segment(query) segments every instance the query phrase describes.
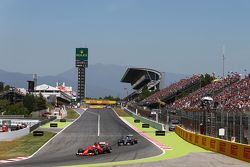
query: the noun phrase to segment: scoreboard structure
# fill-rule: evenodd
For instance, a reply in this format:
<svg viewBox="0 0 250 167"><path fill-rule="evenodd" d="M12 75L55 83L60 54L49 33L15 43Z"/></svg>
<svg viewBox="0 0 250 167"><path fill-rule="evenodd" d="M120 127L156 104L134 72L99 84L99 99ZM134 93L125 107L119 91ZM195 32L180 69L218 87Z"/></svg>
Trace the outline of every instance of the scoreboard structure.
<svg viewBox="0 0 250 167"><path fill-rule="evenodd" d="M75 53L76 59L75 64L78 69L78 83L77 96L77 100L80 101L84 99L85 99L86 91L85 74L85 70L88 66L88 48L76 48L76 55Z"/></svg>

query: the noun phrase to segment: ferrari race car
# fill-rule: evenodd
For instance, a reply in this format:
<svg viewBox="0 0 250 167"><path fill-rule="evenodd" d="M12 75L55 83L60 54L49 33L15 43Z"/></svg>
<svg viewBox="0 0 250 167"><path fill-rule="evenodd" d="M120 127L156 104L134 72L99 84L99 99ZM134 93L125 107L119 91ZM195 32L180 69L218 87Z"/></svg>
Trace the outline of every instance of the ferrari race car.
<svg viewBox="0 0 250 167"><path fill-rule="evenodd" d="M133 145L138 143L137 139L133 137L135 136L131 135L128 135L126 136L125 136L118 140L118 146L125 145Z"/></svg>
<svg viewBox="0 0 250 167"><path fill-rule="evenodd" d="M100 154L109 153L111 153L112 149L110 145L108 143L104 142L96 142L98 143L93 143L95 144L85 149L79 148L77 153L76 154L76 155L81 156L92 156Z"/></svg>

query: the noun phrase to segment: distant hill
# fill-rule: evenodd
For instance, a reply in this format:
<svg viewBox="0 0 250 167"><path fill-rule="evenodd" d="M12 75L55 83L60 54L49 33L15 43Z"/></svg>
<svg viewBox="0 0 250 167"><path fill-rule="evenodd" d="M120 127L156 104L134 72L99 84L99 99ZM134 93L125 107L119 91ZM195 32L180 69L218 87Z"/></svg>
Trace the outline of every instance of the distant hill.
<svg viewBox="0 0 250 167"><path fill-rule="evenodd" d="M95 98L107 96L109 95L122 97L125 95L124 88L129 88L131 85L120 83L120 81L127 68L128 67L115 65L99 64L89 65L86 71L86 81L87 91L86 93L88 97L93 97ZM77 68L73 68L54 76L38 76L38 84L42 84L45 83L55 87L56 82L64 82L68 85L71 85L76 91L77 85ZM13 86L27 88L27 80L32 80L32 74L26 74L15 72L8 72L0 69L0 81L2 81ZM189 75L181 74L169 73L165 73L166 85L168 85L183 78L187 77Z"/></svg>

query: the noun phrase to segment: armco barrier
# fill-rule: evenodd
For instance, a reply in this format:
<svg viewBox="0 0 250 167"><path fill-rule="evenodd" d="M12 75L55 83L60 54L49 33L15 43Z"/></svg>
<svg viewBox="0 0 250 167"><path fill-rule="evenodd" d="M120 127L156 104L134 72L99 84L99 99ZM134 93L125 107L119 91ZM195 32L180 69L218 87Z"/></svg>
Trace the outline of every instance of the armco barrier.
<svg viewBox="0 0 250 167"><path fill-rule="evenodd" d="M55 115L54 117L50 117L49 119L45 119L30 127L30 132L34 131L34 130L43 125L47 123L56 119Z"/></svg>
<svg viewBox="0 0 250 167"><path fill-rule="evenodd" d="M164 129L164 124L162 124L152 120L139 116L134 113L127 108L125 106L124 111L125 111L130 115L136 119L138 119L143 123L148 124L152 127L156 129L161 131L166 129Z"/></svg>
<svg viewBox="0 0 250 167"><path fill-rule="evenodd" d="M249 162L250 162L250 145L242 144L228 141L203 135L197 134L194 133L186 130L178 126L177 126L175 131L180 137L189 142L196 145L208 150L215 152L216 152L235 158Z"/></svg>

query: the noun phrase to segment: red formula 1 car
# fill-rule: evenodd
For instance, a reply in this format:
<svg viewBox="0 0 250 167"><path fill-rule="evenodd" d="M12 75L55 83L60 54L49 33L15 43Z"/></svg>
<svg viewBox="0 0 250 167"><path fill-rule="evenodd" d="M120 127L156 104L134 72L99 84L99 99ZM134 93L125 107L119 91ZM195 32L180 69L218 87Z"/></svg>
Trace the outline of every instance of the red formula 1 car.
<svg viewBox="0 0 250 167"><path fill-rule="evenodd" d="M79 148L77 153L76 154L76 155L81 156L92 156L100 154L109 153L111 153L112 149L110 145L108 143L104 142L96 142L98 143L93 143L95 144L85 149Z"/></svg>

